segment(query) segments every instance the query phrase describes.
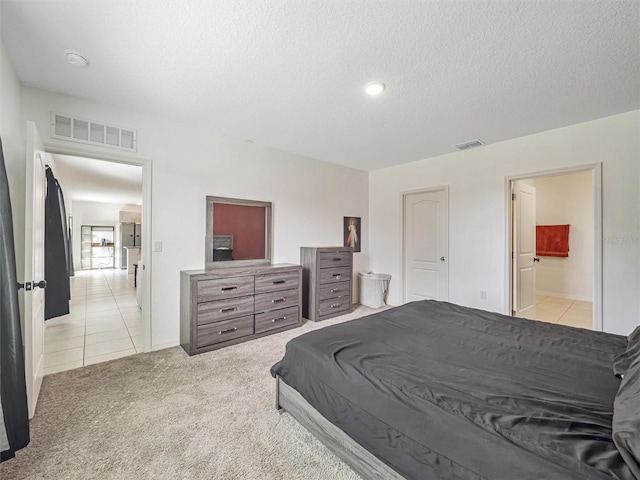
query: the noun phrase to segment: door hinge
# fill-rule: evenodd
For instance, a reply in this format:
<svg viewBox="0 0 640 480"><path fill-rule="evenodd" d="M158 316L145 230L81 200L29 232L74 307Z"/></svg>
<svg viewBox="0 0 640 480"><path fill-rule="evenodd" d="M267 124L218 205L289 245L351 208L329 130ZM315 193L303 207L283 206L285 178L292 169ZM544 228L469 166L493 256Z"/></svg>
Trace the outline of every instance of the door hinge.
<svg viewBox="0 0 640 480"><path fill-rule="evenodd" d="M512 259L515 259L515 253L516 252L512 251Z"/></svg>
<svg viewBox="0 0 640 480"><path fill-rule="evenodd" d="M516 199L516 194L514 193L512 193L512 201L515 201Z"/></svg>

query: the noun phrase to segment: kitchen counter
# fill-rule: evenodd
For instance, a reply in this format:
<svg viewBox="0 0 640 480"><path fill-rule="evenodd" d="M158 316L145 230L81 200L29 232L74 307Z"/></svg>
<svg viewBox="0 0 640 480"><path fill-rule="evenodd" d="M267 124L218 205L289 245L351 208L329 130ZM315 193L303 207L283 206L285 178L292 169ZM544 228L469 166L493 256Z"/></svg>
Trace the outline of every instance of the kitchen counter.
<svg viewBox="0 0 640 480"><path fill-rule="evenodd" d="M127 274L132 276L135 272L135 268L134 265L140 261L141 257L141 247L130 247L126 246L122 247L127 251L127 263L126 261L127 269Z"/></svg>

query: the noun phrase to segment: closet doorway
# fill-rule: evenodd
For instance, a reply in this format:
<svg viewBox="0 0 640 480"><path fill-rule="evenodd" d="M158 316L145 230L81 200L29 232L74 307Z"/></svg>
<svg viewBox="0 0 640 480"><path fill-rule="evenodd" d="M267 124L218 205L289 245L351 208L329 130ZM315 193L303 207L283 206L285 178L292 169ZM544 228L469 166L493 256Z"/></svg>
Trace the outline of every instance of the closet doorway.
<svg viewBox="0 0 640 480"><path fill-rule="evenodd" d="M507 178L508 290L508 310L513 315L554 323L602 331L602 282L601 167L597 164L568 169L548 171ZM563 235L568 229L568 239Z"/></svg>
<svg viewBox="0 0 640 480"><path fill-rule="evenodd" d="M444 186L418 191L406 192L402 193L403 213L403 225L402 229L403 239L403 302L428 299L434 299L442 301L449 301L449 273L448 262L449 238L448 234L449 226L449 186Z"/></svg>

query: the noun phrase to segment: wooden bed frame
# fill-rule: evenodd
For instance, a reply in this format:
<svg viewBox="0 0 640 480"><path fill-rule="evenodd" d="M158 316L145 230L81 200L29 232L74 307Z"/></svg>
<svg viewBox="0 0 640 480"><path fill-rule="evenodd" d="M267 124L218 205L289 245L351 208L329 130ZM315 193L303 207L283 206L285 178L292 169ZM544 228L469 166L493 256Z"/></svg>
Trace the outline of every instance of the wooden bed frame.
<svg viewBox="0 0 640 480"><path fill-rule="evenodd" d="M407 480L352 439L345 433L325 418L296 391L277 376L276 381L276 407L280 413L287 412L358 474L365 479L388 480Z"/></svg>

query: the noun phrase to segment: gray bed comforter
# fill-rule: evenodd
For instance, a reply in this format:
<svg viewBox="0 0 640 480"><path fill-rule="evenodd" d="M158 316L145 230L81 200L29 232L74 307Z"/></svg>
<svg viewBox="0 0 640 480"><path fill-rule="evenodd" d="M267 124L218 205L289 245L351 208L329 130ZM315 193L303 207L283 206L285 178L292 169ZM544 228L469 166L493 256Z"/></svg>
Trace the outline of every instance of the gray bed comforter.
<svg viewBox="0 0 640 480"><path fill-rule="evenodd" d="M620 380L612 374L612 359L626 347L626 337L500 315L443 302L421 301L309 333L289 341L284 358L272 368L272 374L300 392L307 402L378 458L408 479L494 479L503 480L552 479L634 479L611 439L613 402Z"/></svg>

